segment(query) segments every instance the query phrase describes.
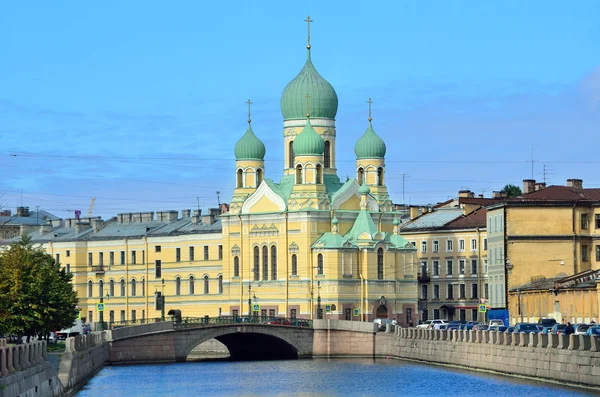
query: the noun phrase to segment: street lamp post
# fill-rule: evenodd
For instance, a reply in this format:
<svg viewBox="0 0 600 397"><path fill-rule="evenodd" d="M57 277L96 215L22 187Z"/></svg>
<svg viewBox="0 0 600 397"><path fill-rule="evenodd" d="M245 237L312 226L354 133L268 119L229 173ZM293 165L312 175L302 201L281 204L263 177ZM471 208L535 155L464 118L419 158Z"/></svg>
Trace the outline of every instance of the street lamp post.
<svg viewBox="0 0 600 397"><path fill-rule="evenodd" d="M252 308L251 291L251 285L249 282L248 289L248 317L251 317L252 315Z"/></svg>
<svg viewBox="0 0 600 397"><path fill-rule="evenodd" d="M320 281L317 281L318 288L317 307L317 317L318 319L322 319L321 302L320 289L321 289L320 285Z"/></svg>
<svg viewBox="0 0 600 397"><path fill-rule="evenodd" d="M165 293L164 295L165 280L166 279L162 278L162 284L161 305L161 321L165 321Z"/></svg>

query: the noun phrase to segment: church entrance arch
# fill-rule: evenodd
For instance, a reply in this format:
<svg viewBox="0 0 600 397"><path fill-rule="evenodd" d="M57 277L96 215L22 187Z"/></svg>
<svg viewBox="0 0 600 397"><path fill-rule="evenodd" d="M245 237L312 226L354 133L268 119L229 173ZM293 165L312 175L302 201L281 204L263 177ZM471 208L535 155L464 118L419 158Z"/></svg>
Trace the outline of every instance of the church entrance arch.
<svg viewBox="0 0 600 397"><path fill-rule="evenodd" d="M387 307L384 305L379 305L376 312L376 318L388 318L388 314Z"/></svg>

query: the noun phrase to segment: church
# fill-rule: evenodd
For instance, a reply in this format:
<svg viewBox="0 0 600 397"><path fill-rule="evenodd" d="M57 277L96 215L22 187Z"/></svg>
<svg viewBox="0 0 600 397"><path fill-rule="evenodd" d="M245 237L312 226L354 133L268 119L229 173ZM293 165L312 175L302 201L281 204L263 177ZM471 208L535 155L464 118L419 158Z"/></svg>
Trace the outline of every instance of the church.
<svg viewBox="0 0 600 397"><path fill-rule="evenodd" d="M271 180L265 165L266 147L253 130L249 110L247 128L235 145L235 175L230 175L235 187L228 211L210 210L204 214L197 210L122 213L106 221L97 217L54 220L30 234L34 243L40 243L61 265L74 274L73 282L79 297L82 316L86 321L137 321L160 317L162 313L155 297L164 296L165 310L181 310L183 317L244 316L250 315L307 319L321 318L371 322L376 318L392 319L405 326L418 321L416 248L399 234L400 220L394 210L385 182L385 143L374 130L370 112L364 124L365 132L355 145L356 173L353 179L340 180L336 171L336 118L338 98L333 86L318 73L311 58L310 30L305 64L295 78L284 88L281 99L283 121L282 148L284 154L283 175L279 181Z"/></svg>

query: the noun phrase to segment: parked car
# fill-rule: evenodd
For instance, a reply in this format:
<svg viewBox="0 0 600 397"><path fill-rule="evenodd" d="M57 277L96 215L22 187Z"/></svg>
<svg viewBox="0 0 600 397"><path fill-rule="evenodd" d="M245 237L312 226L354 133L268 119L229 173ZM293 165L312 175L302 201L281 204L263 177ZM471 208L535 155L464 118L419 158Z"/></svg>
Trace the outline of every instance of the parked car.
<svg viewBox="0 0 600 397"><path fill-rule="evenodd" d="M433 320L427 320L417 325L416 328L422 328L427 329Z"/></svg>
<svg viewBox="0 0 600 397"><path fill-rule="evenodd" d="M592 326L587 329L586 335L595 336L600 336L600 326L596 325Z"/></svg>
<svg viewBox="0 0 600 397"><path fill-rule="evenodd" d="M477 330L481 331L488 330L489 326L490 325L484 324L475 324L472 329L472 330L477 331Z"/></svg>
<svg viewBox="0 0 600 397"><path fill-rule="evenodd" d="M466 321L460 320L453 320L449 322L450 327L451 326L455 326L454 325L458 326L462 324L466 324Z"/></svg>
<svg viewBox="0 0 600 397"><path fill-rule="evenodd" d="M287 319L281 318L271 318L267 323L267 324L276 325L292 325L291 321Z"/></svg>
<svg viewBox="0 0 600 397"><path fill-rule="evenodd" d="M513 333L539 333L540 331L535 323L517 323L515 326Z"/></svg>
<svg viewBox="0 0 600 397"><path fill-rule="evenodd" d="M514 331L515 327L513 326L508 326L504 332L509 333L515 332Z"/></svg>
<svg viewBox="0 0 600 397"><path fill-rule="evenodd" d="M543 327L542 331L540 333L545 335L551 333L551 331L552 327Z"/></svg>
<svg viewBox="0 0 600 397"><path fill-rule="evenodd" d="M538 325L540 325L544 327L551 327L558 323L557 322L554 318L540 318L538 321Z"/></svg>
<svg viewBox="0 0 600 397"><path fill-rule="evenodd" d="M552 326L550 333L555 334L563 334L566 327L566 324L559 324L557 323Z"/></svg>
<svg viewBox="0 0 600 397"><path fill-rule="evenodd" d="M573 325L574 329L574 334L577 335L584 335L586 334L588 329L593 326L590 324L575 324Z"/></svg>
<svg viewBox="0 0 600 397"><path fill-rule="evenodd" d="M504 321L500 319L490 319L488 323L489 327L496 326L505 326Z"/></svg>

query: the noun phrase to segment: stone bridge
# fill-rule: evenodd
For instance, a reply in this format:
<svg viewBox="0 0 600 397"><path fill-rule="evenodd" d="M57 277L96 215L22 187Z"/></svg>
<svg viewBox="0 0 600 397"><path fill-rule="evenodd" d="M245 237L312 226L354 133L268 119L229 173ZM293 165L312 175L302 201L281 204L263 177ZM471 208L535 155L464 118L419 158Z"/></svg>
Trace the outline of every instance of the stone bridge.
<svg viewBox="0 0 600 397"><path fill-rule="evenodd" d="M374 357L376 329L372 323L330 320L315 320L312 327L274 324L198 324L181 328L172 322L164 322L121 328L110 331L111 335L109 362L114 363L165 362L185 361L192 350L200 344L213 338L224 344L228 349L232 359L240 360L249 359L287 359L342 355L346 357L350 355Z"/></svg>

